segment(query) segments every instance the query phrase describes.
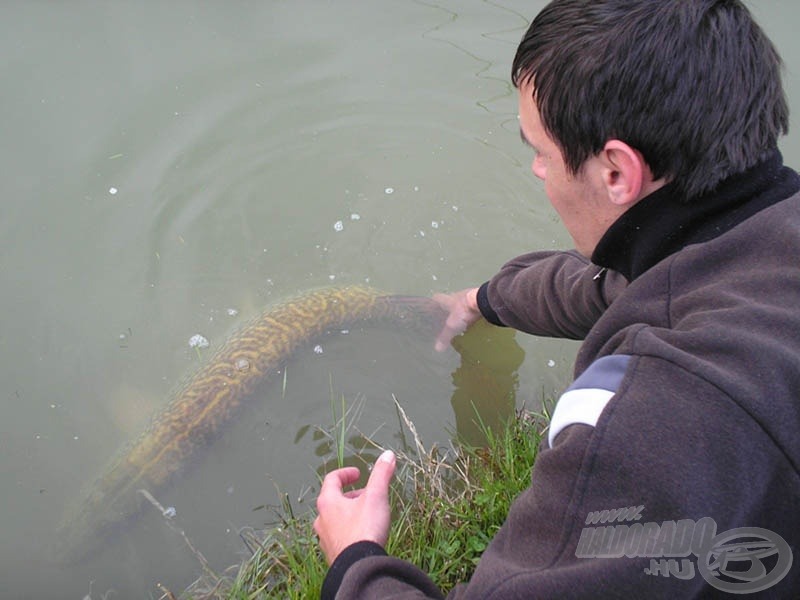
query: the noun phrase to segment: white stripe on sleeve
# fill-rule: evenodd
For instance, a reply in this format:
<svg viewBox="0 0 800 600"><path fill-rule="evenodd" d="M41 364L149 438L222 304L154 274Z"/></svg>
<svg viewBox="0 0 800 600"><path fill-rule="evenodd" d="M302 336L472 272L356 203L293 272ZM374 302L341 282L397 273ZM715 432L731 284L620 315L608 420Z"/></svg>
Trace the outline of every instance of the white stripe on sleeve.
<svg viewBox="0 0 800 600"><path fill-rule="evenodd" d="M604 409L615 393L609 390L594 388L581 388L567 391L560 398L553 413L549 427L548 442L551 448L555 439L562 430L573 424L585 424L594 427Z"/></svg>

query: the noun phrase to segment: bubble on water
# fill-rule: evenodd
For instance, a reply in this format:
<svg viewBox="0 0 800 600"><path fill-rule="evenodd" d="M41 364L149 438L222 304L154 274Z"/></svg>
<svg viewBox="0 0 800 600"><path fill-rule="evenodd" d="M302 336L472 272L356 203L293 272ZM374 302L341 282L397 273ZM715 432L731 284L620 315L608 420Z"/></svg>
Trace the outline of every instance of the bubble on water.
<svg viewBox="0 0 800 600"><path fill-rule="evenodd" d="M166 508L165 508L162 514L168 519L171 519L175 517L177 513L176 509L174 506L170 506Z"/></svg>
<svg viewBox="0 0 800 600"><path fill-rule="evenodd" d="M454 212L458 212L459 209L458 206L454 205L451 206L453 207L451 207Z"/></svg>
<svg viewBox="0 0 800 600"><path fill-rule="evenodd" d="M237 370L245 372L249 370L250 366L250 362L244 358L240 358L235 362L235 366Z"/></svg>
<svg viewBox="0 0 800 600"><path fill-rule="evenodd" d="M389 195L394 193L394 188L390 187L388 187L384 189L385 194Z"/></svg>
<svg viewBox="0 0 800 600"><path fill-rule="evenodd" d="M340 232L344 229L343 221L339 220L333 226L335 231Z"/></svg>
<svg viewBox="0 0 800 600"><path fill-rule="evenodd" d="M438 229L440 224L436 221L432 221L431 223L431 227L435 229Z"/></svg>
<svg viewBox="0 0 800 600"><path fill-rule="evenodd" d="M328 276L329 280L333 281L334 279L335 281L336 276L332 274Z"/></svg>
<svg viewBox="0 0 800 600"><path fill-rule="evenodd" d="M323 353L323 349L321 345L316 345L313 350L315 354L321 354Z"/></svg>
<svg viewBox="0 0 800 600"><path fill-rule="evenodd" d="M238 310L234 308L228 308L226 311L227 315L233 317L238 315Z"/></svg>
<svg viewBox="0 0 800 600"><path fill-rule="evenodd" d="M190 347L195 348L205 348L209 346L209 342L207 338L200 334L196 334L190 337L189 344Z"/></svg>
<svg viewBox="0 0 800 600"><path fill-rule="evenodd" d="M118 189L116 187L112 187L108 189L109 193L109 194L114 195L118 193Z"/></svg>
<svg viewBox="0 0 800 600"><path fill-rule="evenodd" d="M353 221L357 221L361 219L361 218L360 214L356 213L352 213L349 218Z"/></svg>
<svg viewBox="0 0 800 600"><path fill-rule="evenodd" d="M550 367L554 367L556 364L554 360L550 359L547 364L549 368Z"/></svg>

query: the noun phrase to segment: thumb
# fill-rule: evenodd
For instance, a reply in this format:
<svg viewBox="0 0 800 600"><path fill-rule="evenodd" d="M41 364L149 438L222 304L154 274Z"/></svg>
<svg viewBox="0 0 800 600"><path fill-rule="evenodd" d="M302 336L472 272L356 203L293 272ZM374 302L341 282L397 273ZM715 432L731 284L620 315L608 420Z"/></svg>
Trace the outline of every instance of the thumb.
<svg viewBox="0 0 800 600"><path fill-rule="evenodd" d="M394 453L390 450L385 450L379 457L374 465L367 483L366 488L371 494L383 496L388 496L388 490L391 479L395 470L396 460Z"/></svg>

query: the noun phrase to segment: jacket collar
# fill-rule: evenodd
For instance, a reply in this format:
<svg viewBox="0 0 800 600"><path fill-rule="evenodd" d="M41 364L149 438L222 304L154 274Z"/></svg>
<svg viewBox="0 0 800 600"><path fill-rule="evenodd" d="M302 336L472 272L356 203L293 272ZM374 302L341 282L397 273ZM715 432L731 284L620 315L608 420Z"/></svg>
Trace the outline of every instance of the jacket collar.
<svg viewBox="0 0 800 600"><path fill-rule="evenodd" d="M747 170L721 182L714 190L694 199L687 199L676 192L675 186L668 184L638 202L611 225L599 242L592 256L592 263L620 272L631 281L668 256L690 244L707 241L720 235L767 207L787 198L800 190L800 176L793 170L784 166L780 152L776 149L763 161Z"/></svg>

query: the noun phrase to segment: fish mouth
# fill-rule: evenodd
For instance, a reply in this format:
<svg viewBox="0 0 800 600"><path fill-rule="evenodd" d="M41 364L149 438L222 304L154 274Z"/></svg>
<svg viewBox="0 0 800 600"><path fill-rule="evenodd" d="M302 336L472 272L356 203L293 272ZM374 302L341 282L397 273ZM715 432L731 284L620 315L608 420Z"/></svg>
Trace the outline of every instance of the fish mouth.
<svg viewBox="0 0 800 600"><path fill-rule="evenodd" d="M407 327L424 331L432 331L435 335L443 328L448 314L446 310L437 302L429 297L409 295L387 295L380 298L387 304L397 320Z"/></svg>

